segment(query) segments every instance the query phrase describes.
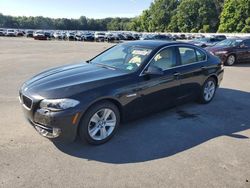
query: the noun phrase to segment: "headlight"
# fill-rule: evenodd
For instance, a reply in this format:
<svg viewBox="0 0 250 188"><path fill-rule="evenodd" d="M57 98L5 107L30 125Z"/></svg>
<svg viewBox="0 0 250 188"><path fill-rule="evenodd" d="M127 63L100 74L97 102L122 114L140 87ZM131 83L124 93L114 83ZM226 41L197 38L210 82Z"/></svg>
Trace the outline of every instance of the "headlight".
<svg viewBox="0 0 250 188"><path fill-rule="evenodd" d="M58 111L63 110L77 106L80 102L76 100L70 99L45 99L40 102L40 108L48 109L49 110L54 111Z"/></svg>
<svg viewBox="0 0 250 188"><path fill-rule="evenodd" d="M225 54L229 52L227 51L217 51L219 52L215 52L215 54Z"/></svg>

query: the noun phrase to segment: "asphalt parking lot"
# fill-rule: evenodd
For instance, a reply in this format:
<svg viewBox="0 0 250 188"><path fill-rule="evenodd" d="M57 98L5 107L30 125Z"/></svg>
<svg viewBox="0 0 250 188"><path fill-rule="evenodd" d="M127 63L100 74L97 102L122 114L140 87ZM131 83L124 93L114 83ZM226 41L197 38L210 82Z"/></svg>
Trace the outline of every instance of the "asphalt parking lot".
<svg viewBox="0 0 250 188"><path fill-rule="evenodd" d="M0 187L108 187L217 187L250 187L250 70L250 64L240 64L233 67L226 67L223 82L213 102L208 105L200 105L192 102L188 104L122 125L117 135L107 144L99 146L90 146L79 141L71 144L55 144L40 136L25 120L17 97L19 87L25 80L47 68L86 60L112 45L105 43L89 43L58 41L35 41L31 39L20 39L0 38L0 140Z"/></svg>

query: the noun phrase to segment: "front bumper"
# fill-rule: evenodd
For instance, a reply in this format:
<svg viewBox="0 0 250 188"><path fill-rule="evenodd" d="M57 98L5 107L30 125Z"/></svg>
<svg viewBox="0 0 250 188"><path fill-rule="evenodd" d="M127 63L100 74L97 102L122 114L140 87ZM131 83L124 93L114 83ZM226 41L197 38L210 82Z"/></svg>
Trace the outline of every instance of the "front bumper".
<svg viewBox="0 0 250 188"><path fill-rule="evenodd" d="M218 88L219 87L223 79L224 73L224 69L222 69L218 72L217 76L218 80L217 86L218 84Z"/></svg>
<svg viewBox="0 0 250 188"><path fill-rule="evenodd" d="M35 129L38 133L44 137L48 138L53 141L68 142L72 142L76 139L77 133L78 125L80 121L80 113L75 109L70 109L62 111L56 112L52 112L45 109L42 109L38 108L38 105L33 105L31 109L26 108L22 103L22 107L25 117L28 121Z"/></svg>
<svg viewBox="0 0 250 188"><path fill-rule="evenodd" d="M228 55L229 54L220 54L212 53L216 56L224 63L226 62Z"/></svg>

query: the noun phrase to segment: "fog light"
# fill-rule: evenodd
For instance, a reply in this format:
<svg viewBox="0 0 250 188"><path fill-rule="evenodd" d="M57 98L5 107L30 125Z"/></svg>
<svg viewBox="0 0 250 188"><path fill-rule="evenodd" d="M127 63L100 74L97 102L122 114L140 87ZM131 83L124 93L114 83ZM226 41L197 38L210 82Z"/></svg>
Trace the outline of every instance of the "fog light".
<svg viewBox="0 0 250 188"><path fill-rule="evenodd" d="M51 130L43 128L44 127L35 126L35 128L39 133L41 135L47 138L54 138L59 137L59 136L61 133L61 129L57 128L52 128Z"/></svg>
<svg viewBox="0 0 250 188"><path fill-rule="evenodd" d="M53 134L54 138L58 137L61 133L61 129L57 128L53 128Z"/></svg>

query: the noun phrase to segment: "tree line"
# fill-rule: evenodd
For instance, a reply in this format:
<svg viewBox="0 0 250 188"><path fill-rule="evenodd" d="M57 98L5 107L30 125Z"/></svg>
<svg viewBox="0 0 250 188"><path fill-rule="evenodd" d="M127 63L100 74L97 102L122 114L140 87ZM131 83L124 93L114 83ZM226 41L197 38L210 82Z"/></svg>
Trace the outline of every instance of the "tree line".
<svg viewBox="0 0 250 188"><path fill-rule="evenodd" d="M250 0L156 0L151 3L150 7L139 16L134 18L116 18L92 19L82 16L78 19L72 19L62 18L56 19L37 16L39 17L26 17L22 16L16 17L0 14L0 28L13 28L46 29L71 30L94 30L98 31L111 30L125 30L151 32L228 32L241 32L246 33L250 32Z"/></svg>
<svg viewBox="0 0 250 188"><path fill-rule="evenodd" d="M142 15L133 19L131 25L130 24L132 30L154 32L154 31L165 32L242 32L246 33L250 32L250 0L155 0L151 5L149 9L143 11Z"/></svg>
<svg viewBox="0 0 250 188"><path fill-rule="evenodd" d="M112 18L98 19L94 19L86 18L85 16L81 16L79 19L75 19L61 18L55 19L41 16L33 17L17 16L19 17L8 16L1 14L0 15L0 28L7 28L30 29L36 29L59 30L91 30L95 31L116 30L123 30L127 29L127 24L132 20L129 18Z"/></svg>

